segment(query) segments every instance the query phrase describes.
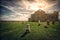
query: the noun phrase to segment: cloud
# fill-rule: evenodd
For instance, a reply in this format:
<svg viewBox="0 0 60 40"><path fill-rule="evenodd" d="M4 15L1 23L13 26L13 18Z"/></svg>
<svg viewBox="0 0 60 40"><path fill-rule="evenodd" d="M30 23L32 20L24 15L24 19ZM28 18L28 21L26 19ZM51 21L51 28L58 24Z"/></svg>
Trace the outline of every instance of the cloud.
<svg viewBox="0 0 60 40"><path fill-rule="evenodd" d="M27 21L28 19L28 15L4 15L0 17L1 20L13 21L13 20L18 21ZM24 17L23 18L23 16L24 16Z"/></svg>

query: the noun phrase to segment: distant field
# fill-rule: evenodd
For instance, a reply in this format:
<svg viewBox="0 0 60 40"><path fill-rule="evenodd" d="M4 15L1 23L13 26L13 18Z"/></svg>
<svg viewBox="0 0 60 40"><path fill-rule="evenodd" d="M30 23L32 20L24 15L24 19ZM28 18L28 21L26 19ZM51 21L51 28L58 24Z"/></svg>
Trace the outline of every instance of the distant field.
<svg viewBox="0 0 60 40"><path fill-rule="evenodd" d="M0 36L2 40L60 40L60 23L58 22L55 23L55 25L51 24L51 21L49 26L47 27L49 28L44 28L44 22L41 22L41 26L38 26L37 22L0 22L0 28L1 36ZM31 32L25 36L26 37L21 38L21 35L23 35L25 31L25 28L27 23L29 23L31 27L29 28L31 28Z"/></svg>

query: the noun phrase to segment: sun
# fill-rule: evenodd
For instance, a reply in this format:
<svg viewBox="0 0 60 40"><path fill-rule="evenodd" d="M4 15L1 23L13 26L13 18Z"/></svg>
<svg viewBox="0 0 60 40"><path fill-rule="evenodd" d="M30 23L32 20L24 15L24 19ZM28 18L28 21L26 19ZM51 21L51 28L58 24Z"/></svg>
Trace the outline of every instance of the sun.
<svg viewBox="0 0 60 40"><path fill-rule="evenodd" d="M39 9L38 5L34 4L32 4L31 6L30 4L30 9L34 10L38 10Z"/></svg>
<svg viewBox="0 0 60 40"><path fill-rule="evenodd" d="M56 3L50 4L48 2L41 0L43 1L38 2L40 1L29 3L31 2L27 2L24 7L26 6L26 9L34 11L36 11L40 9L45 11L49 11Z"/></svg>
<svg viewBox="0 0 60 40"><path fill-rule="evenodd" d="M44 10L46 6L44 5L46 4L35 3L33 4L31 4L30 7L31 10L35 10L35 11L40 9L43 10Z"/></svg>
<svg viewBox="0 0 60 40"><path fill-rule="evenodd" d="M39 3L34 3L29 5L29 8L32 10L36 11L40 9L45 11L49 11L47 10L49 9L57 3L53 4L49 4L45 2L46 3L42 3L38 2Z"/></svg>

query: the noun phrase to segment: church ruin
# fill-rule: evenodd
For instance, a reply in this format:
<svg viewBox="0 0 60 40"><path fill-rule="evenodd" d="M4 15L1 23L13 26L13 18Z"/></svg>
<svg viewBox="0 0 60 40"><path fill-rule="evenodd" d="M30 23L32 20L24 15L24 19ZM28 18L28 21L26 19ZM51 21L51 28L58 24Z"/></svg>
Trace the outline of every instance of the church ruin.
<svg viewBox="0 0 60 40"><path fill-rule="evenodd" d="M32 14L30 19L29 17L29 21L33 21L31 22L35 21L34 22L39 20L44 21L48 20L51 21L57 21L58 19L58 11L54 11L53 13L47 14L46 13L46 12L42 10L39 10L37 11L33 14Z"/></svg>

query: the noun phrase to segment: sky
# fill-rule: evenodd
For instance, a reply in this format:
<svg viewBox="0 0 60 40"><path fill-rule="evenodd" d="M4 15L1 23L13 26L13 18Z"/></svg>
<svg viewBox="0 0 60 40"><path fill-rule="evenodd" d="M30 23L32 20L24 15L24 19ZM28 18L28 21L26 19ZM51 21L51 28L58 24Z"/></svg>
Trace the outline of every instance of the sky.
<svg viewBox="0 0 60 40"><path fill-rule="evenodd" d="M27 21L28 19L29 17L30 19L31 14L32 14L36 11L40 9L45 11L46 12L55 11L59 11L60 14L60 0L1 0L0 3L0 20L14 21ZM60 19L60 15L59 13L59 17Z"/></svg>

